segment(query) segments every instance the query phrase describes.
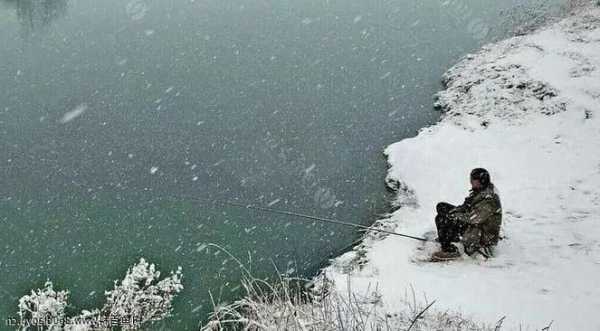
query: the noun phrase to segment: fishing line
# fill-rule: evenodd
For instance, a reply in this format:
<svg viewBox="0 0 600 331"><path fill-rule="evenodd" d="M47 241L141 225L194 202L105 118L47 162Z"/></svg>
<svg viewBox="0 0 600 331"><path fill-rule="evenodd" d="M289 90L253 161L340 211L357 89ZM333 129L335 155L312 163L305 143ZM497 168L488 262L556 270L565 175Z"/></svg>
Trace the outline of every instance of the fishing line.
<svg viewBox="0 0 600 331"><path fill-rule="evenodd" d="M283 215L292 216L309 220L346 226L355 228L359 228L364 230L378 232L411 239L424 242L428 242L429 240L424 238L408 235L386 230L374 228L353 223L336 220L335 219L325 218L300 213L282 210L266 207L257 206L250 204L245 204L222 200L195 198L197 197L184 196L188 199L198 201L209 202L215 204L228 205L248 209L273 213ZM476 251L486 259L490 259L490 255L487 254L480 249Z"/></svg>
<svg viewBox="0 0 600 331"><path fill-rule="evenodd" d="M196 201L209 202L214 204L227 205L247 209L260 211L283 215L291 216L304 219L326 223L342 225L349 227L359 228L364 230L378 232L425 242L429 240L424 238L408 235L386 230L374 228L353 223L341 221L334 219L319 217L306 214L282 210L267 207L263 207L250 204L245 204L222 200L197 198L193 197L185 196L185 198Z"/></svg>

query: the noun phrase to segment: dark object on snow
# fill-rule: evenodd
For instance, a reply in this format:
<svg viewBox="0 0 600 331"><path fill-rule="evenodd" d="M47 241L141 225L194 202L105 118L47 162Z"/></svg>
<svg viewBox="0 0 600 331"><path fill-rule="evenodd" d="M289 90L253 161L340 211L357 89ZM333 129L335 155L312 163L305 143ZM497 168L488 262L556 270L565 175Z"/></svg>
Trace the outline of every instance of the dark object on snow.
<svg viewBox="0 0 600 331"><path fill-rule="evenodd" d="M481 184L482 188L486 188L491 182L490 176L489 172L485 169L481 168L476 168L471 171L470 178L474 180L478 180Z"/></svg>
<svg viewBox="0 0 600 331"><path fill-rule="evenodd" d="M438 240L441 245L442 251L449 253L458 252L457 247L451 243L453 242L459 242L466 229L466 224L456 221L456 219L450 215L450 212L458 207L445 202L438 203L436 208L438 213L435 218L435 221L438 234Z"/></svg>
<svg viewBox="0 0 600 331"><path fill-rule="evenodd" d="M489 173L484 169L479 168L472 170L471 179L477 179L482 187L472 189L462 205L456 206L443 202L436 206L438 214L435 219L440 244L443 252L453 254L459 251L453 242L460 242L464 245L465 253L469 255L478 252L487 257L491 257L492 249L498 244L502 218L502 209L499 195L493 184L489 180Z"/></svg>
<svg viewBox="0 0 600 331"><path fill-rule="evenodd" d="M442 262L454 260L460 257L460 253L456 250L451 252L443 251L443 250L434 253L431 258L431 262Z"/></svg>

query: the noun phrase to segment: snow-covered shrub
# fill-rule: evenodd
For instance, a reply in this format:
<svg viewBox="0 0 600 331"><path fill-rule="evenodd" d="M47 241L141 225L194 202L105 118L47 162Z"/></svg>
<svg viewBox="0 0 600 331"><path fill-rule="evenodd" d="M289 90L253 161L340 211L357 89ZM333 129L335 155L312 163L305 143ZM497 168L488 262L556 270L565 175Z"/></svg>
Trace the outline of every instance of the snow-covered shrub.
<svg viewBox="0 0 600 331"><path fill-rule="evenodd" d="M129 269L125 277L120 283L115 280L115 285L113 290L104 292L107 298L107 302L101 311L101 315L111 320L131 321L137 324L143 324L150 321L157 321L169 316L172 308L172 301L175 295L183 289L181 282L181 267L175 272L171 272L170 276L158 282L161 273L155 269L155 264L150 264L142 258L139 263Z"/></svg>
<svg viewBox="0 0 600 331"><path fill-rule="evenodd" d="M106 302L101 309L95 309L91 311L83 310L79 315L71 317L65 316L65 309L67 305L68 291L55 291L51 282L47 281L43 289L32 290L31 294L23 296L19 301L20 330L81 331L96 330L111 330L116 327L123 330L130 330L139 329L144 323L161 320L169 316L172 308L172 302L176 294L183 290L181 267L159 282L160 272L143 258L128 270L123 280L115 282L113 289L105 292Z"/></svg>
<svg viewBox="0 0 600 331"><path fill-rule="evenodd" d="M32 327L41 326L45 326L47 330L60 330L65 314L65 309L67 305L68 291L54 291L52 282L46 281L44 288L31 291L31 295L26 295L20 298L18 306L18 314L22 325L27 325ZM23 329L27 329L25 326Z"/></svg>

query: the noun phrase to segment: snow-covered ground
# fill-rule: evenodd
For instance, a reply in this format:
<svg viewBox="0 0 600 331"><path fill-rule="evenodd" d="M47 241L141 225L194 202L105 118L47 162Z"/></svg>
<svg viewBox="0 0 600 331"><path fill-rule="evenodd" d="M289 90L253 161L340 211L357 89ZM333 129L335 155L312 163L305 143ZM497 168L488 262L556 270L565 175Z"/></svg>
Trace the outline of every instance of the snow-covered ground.
<svg viewBox="0 0 600 331"><path fill-rule="evenodd" d="M451 263L418 263L419 257L432 252L437 246L392 236L367 239L360 249L366 251L362 257L358 249L338 258L326 272L344 290L347 286L347 274L357 292L377 284L387 309L391 311L401 306L407 292L414 288L418 298L436 299L436 309L459 311L479 321L492 324L505 315L504 329L538 330L553 322L551 330L600 330L600 8L594 7L579 11L562 21L529 34L484 47L480 52L467 56L444 76L447 89L439 94L438 106L446 113L438 124L421 130L418 136L391 145L385 150L390 166L387 184L398 190L397 203L403 206L382 222L397 232L420 236L434 229L435 204L440 201L459 204L468 193L468 174L473 167L484 167L490 170L493 181L500 191L503 205L503 231L505 238L498 246L496 257L488 261L467 257ZM361 268L351 266L358 259L366 261Z"/></svg>

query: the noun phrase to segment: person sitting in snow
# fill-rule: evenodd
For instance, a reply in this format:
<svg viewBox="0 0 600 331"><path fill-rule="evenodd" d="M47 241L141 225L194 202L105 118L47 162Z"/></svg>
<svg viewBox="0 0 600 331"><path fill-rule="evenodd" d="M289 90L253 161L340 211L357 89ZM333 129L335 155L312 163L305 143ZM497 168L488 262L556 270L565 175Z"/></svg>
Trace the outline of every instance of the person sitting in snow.
<svg viewBox="0 0 600 331"><path fill-rule="evenodd" d="M492 248L497 245L502 221L502 208L498 192L491 181L489 172L481 167L472 170L470 177L472 189L462 205L457 206L444 202L437 203L437 215L435 219L441 250L432 255L432 261L442 261L454 259L460 257L459 249L451 242L461 242L467 255L478 253L488 257L492 256Z"/></svg>

